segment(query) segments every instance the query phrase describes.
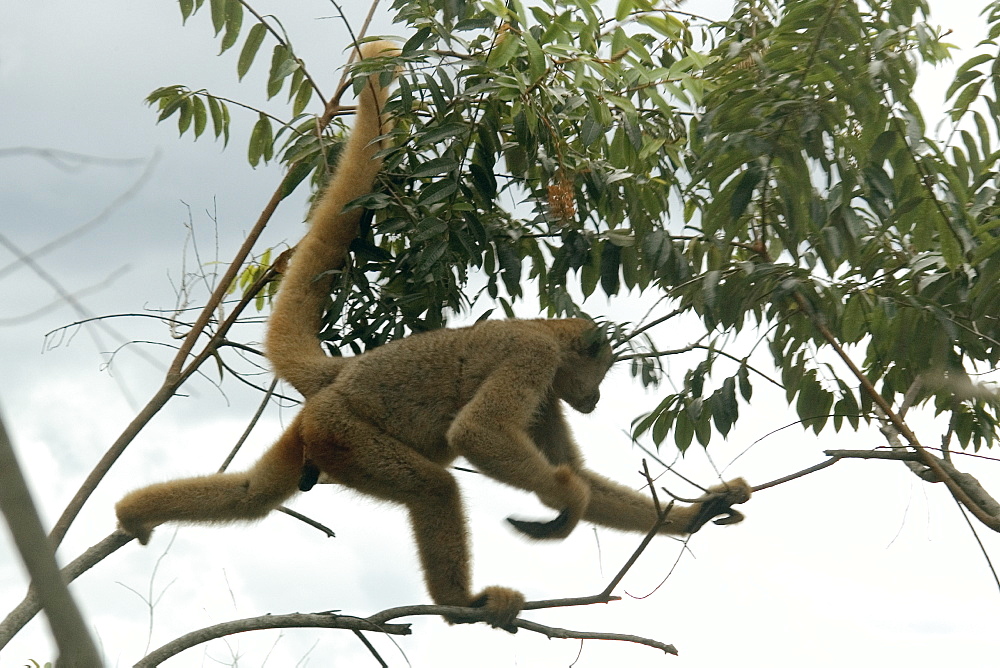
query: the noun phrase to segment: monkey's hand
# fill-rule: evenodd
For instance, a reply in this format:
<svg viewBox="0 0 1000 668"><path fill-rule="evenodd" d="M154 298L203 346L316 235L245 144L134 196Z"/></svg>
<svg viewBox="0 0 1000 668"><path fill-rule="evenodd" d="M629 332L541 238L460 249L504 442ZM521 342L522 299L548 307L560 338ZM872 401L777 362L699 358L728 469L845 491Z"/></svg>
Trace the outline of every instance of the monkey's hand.
<svg viewBox="0 0 1000 668"><path fill-rule="evenodd" d="M710 520L719 525L735 524L743 520L744 516L740 511L733 509L732 505L744 503L751 497L752 489L748 483L741 477L716 486L711 487L705 495L696 500L698 504L697 509L687 528L687 533L695 533Z"/></svg>
<svg viewBox="0 0 1000 668"><path fill-rule="evenodd" d="M560 513L555 519L545 522L508 518L508 522L517 530L533 539L555 539L564 538L570 534L585 513L590 499L590 489L586 481L568 466L560 465L555 468L553 489L545 493L539 490L538 495L541 501L550 507L559 509Z"/></svg>

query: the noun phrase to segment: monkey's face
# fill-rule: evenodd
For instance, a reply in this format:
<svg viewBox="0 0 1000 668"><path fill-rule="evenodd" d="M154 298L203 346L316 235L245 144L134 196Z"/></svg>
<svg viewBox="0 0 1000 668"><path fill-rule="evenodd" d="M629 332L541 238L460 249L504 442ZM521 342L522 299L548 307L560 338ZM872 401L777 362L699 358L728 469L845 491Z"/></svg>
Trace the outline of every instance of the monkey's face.
<svg viewBox="0 0 1000 668"><path fill-rule="evenodd" d="M579 412L586 414L594 410L600 398L599 387L612 363L612 353L610 347L604 342L585 346L580 350L575 350L568 354L556 374L553 384L553 389L557 396Z"/></svg>

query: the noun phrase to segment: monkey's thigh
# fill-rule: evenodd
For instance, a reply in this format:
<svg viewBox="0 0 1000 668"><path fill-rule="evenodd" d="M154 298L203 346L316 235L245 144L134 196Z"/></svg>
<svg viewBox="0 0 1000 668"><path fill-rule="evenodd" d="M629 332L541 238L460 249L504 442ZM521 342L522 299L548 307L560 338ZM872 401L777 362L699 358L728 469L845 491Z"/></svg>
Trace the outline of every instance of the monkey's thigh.
<svg viewBox="0 0 1000 668"><path fill-rule="evenodd" d="M337 482L378 498L402 503L409 506L439 503L451 504L459 491L451 474L442 466L428 459L405 444L363 420L351 418L331 419L327 416L324 420L304 420L302 430L305 443L304 457Z"/></svg>
<svg viewBox="0 0 1000 668"><path fill-rule="evenodd" d="M428 459L401 442L365 422L347 420L325 423L325 434L336 433L337 439L313 440L305 424L306 457L338 482L375 497L403 504L408 510L429 593L437 604L466 606L471 603L469 556L463 508L458 488L452 476L443 466Z"/></svg>

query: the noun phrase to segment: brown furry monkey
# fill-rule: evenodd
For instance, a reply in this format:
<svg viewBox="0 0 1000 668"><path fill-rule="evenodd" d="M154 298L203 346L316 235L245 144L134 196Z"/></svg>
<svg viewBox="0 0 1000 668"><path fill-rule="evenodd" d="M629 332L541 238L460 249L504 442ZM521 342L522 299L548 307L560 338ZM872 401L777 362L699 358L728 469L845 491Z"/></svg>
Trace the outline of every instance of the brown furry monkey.
<svg viewBox="0 0 1000 668"><path fill-rule="evenodd" d="M587 470L562 414L562 402L585 414L596 408L600 384L612 362L611 349L590 322L578 319L485 321L464 329L445 329L411 336L347 359L326 356L317 337L331 287L330 271L342 267L359 225L361 209L344 210L346 203L371 191L382 161L375 155L387 127L380 113L387 96L378 73L372 74L360 96L356 121L330 184L311 213L311 227L294 252L268 324L265 349L276 373L306 397L303 408L279 439L250 470L159 483L127 494L115 507L121 527L145 544L156 526L168 521L221 523L262 517L301 489L308 489L320 476L372 496L400 504L408 509L429 593L437 604L481 607L490 625L510 629L525 600L519 591L491 586L476 594L471 590L468 540L460 491L448 467L460 455L495 480L532 492L560 515L549 523L513 520L514 527L535 538L565 538L581 519L628 531L647 532L657 520L656 508L648 497ZM672 508L662 532L685 535L722 514L719 524L737 522L743 517L729 506L748 500L750 487L741 478L716 488L692 506ZM398 52L391 43L375 42L361 46L362 58Z"/></svg>

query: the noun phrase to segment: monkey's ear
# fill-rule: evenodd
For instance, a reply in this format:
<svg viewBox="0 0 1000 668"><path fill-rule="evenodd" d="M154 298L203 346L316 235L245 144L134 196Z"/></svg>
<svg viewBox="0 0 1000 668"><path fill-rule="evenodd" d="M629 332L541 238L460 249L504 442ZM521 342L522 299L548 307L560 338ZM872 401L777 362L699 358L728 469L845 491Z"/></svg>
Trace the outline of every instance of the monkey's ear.
<svg viewBox="0 0 1000 668"><path fill-rule="evenodd" d="M588 357L596 358L608 347L609 342L603 330L599 328L594 328L584 332L581 336L581 353Z"/></svg>

